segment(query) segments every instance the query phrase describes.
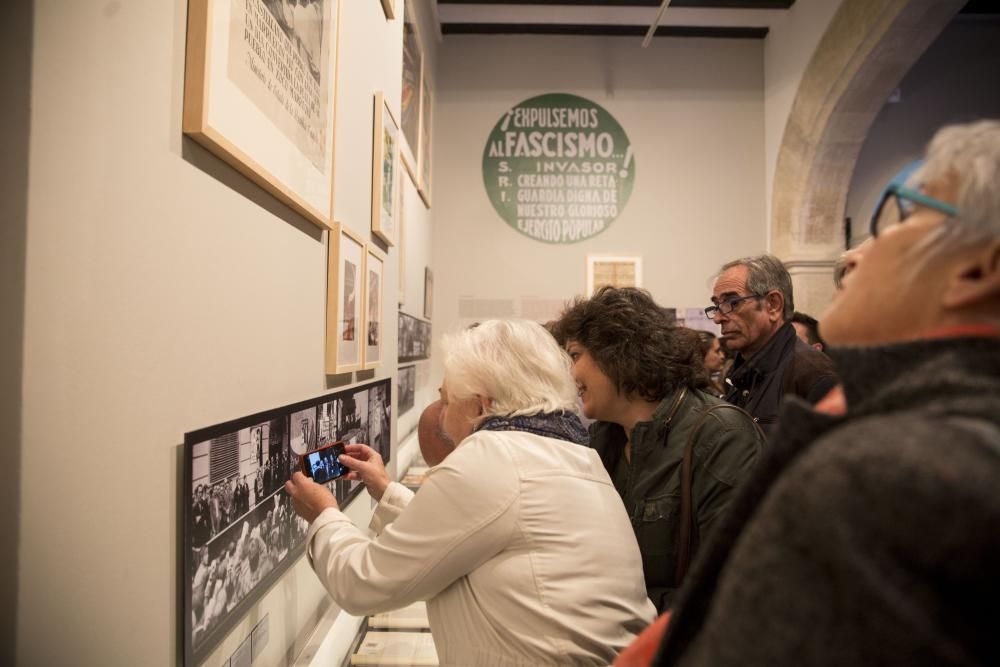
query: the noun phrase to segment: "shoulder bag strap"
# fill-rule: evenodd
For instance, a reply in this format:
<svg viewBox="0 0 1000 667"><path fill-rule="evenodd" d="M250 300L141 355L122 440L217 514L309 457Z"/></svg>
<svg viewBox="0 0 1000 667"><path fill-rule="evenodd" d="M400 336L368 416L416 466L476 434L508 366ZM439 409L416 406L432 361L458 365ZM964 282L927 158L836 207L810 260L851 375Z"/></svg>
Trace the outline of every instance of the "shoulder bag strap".
<svg viewBox="0 0 1000 667"><path fill-rule="evenodd" d="M743 414L751 424L762 440L766 440L762 430L755 420L743 408L727 403L714 406L705 411L696 423L691 436L684 450L682 463L681 482L681 510L679 530L679 545L675 573L675 585L679 586L689 568L692 556L692 542L695 529L694 522L695 507L692 493L693 457L693 449L700 431L707 419L712 413L722 409L731 409Z"/></svg>

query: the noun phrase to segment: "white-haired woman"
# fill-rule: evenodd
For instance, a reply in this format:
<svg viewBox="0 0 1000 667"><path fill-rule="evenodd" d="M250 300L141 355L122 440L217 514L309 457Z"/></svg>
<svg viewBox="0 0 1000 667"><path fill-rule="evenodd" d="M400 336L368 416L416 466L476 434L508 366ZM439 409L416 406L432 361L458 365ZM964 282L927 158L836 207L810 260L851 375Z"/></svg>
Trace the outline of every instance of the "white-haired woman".
<svg viewBox="0 0 1000 667"><path fill-rule="evenodd" d="M586 446L587 435L575 413L576 392L567 355L539 324L522 321L489 321L446 339L441 428L458 447L430 472L418 495L388 480L378 454L363 445L348 446L344 461L378 501L371 527L378 535L373 540L340 512L328 490L297 473L287 485L297 512L311 524L307 539L312 565L335 601L351 614L370 614L424 600L441 665L608 664L654 617L655 610L646 596L639 550L625 510L597 454Z"/></svg>

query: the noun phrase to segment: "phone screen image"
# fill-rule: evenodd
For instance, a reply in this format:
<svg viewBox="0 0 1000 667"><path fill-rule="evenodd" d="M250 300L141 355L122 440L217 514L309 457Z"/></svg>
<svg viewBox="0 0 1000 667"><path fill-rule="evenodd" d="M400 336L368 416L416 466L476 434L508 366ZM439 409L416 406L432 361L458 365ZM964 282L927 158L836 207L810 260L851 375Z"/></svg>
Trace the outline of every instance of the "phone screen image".
<svg viewBox="0 0 1000 667"><path fill-rule="evenodd" d="M307 476L312 477L314 481L321 484L331 481L348 473L349 469L338 461L338 457L345 452L343 444L338 443L303 455L303 471Z"/></svg>

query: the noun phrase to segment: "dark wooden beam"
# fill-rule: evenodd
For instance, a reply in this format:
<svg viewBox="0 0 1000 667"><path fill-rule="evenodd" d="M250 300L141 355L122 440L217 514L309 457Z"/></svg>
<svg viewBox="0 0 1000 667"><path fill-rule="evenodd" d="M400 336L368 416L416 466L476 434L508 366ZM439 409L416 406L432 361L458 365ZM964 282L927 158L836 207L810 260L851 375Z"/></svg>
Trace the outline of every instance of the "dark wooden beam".
<svg viewBox="0 0 1000 667"><path fill-rule="evenodd" d="M513 35L564 35L587 36L644 36L648 30L647 26L589 24L493 23L442 23L442 34ZM660 26L656 32L656 37L687 37L741 39L763 39L768 33L768 27L723 27L701 26Z"/></svg>

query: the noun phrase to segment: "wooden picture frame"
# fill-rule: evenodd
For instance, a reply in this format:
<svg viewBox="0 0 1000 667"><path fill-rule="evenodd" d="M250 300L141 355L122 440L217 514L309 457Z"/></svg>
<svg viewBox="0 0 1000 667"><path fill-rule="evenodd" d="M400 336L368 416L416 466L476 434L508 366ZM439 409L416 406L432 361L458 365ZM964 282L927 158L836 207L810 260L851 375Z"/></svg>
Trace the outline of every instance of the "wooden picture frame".
<svg viewBox="0 0 1000 667"><path fill-rule="evenodd" d="M263 0L189 0L182 131L312 223L323 228L332 226L335 120L341 0L320 0L318 9L302 8L305 17L291 20ZM261 49L282 54L281 67L258 55ZM291 27L296 19L304 28Z"/></svg>
<svg viewBox="0 0 1000 667"><path fill-rule="evenodd" d="M418 28L414 15L411 2L405 2L403 12L402 74L399 123L402 136L401 146L402 162L415 183L419 181L417 174L420 131L420 101L424 63Z"/></svg>
<svg viewBox="0 0 1000 667"><path fill-rule="evenodd" d="M395 18L395 4L396 0L381 0L383 11L387 20L391 20Z"/></svg>
<svg viewBox="0 0 1000 667"><path fill-rule="evenodd" d="M586 298L590 297L600 288L607 285L615 287L642 287L642 258L637 256L587 256L586 285Z"/></svg>
<svg viewBox="0 0 1000 667"><path fill-rule="evenodd" d="M371 228L373 233L389 245L395 245L397 241L397 191L399 187L399 127L382 91L377 91L374 97L372 169Z"/></svg>
<svg viewBox="0 0 1000 667"><path fill-rule="evenodd" d="M325 369L327 374L338 374L362 368L364 350L362 345L364 326L364 284L367 275L365 265L367 254L365 244L361 237L341 223L335 223L329 234L327 298L327 319Z"/></svg>
<svg viewBox="0 0 1000 667"><path fill-rule="evenodd" d="M382 364L384 355L385 322L384 296L385 254L372 244L366 244L366 250L364 290L365 320L364 352L363 369L369 369L376 368Z"/></svg>
<svg viewBox="0 0 1000 667"><path fill-rule="evenodd" d="M426 207L431 209L431 183L432 149L433 88L425 71L422 77L421 82L420 123L420 133L418 157L417 163L418 185L418 192Z"/></svg>
<svg viewBox="0 0 1000 667"><path fill-rule="evenodd" d="M399 239L397 247L398 251L398 291L397 298L398 306L404 305L406 298L406 251L405 236L406 222L405 207L406 201L405 194L406 188L405 184L401 181L398 190L397 218Z"/></svg>
<svg viewBox="0 0 1000 667"><path fill-rule="evenodd" d="M433 273L431 267L425 267L424 284L424 294L423 315L425 319L430 320L432 319L433 296Z"/></svg>

